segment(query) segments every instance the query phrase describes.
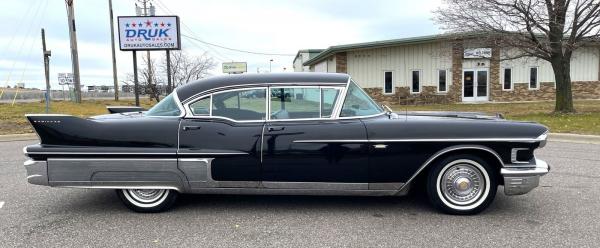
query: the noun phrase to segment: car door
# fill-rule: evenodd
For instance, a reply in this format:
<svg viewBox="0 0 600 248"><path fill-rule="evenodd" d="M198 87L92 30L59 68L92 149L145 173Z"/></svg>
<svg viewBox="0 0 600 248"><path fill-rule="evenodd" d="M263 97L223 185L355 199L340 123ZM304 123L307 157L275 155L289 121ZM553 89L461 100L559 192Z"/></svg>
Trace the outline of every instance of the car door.
<svg viewBox="0 0 600 248"><path fill-rule="evenodd" d="M189 104L189 114L180 122L179 133L179 156L184 166L194 166L184 164L195 159L201 159L208 164L208 181L217 181L212 187L240 187L257 186L260 180L261 162L260 163L262 135L266 114L266 88L252 88L224 91L205 96Z"/></svg>
<svg viewBox="0 0 600 248"><path fill-rule="evenodd" d="M362 122L357 119L340 120L332 117L336 101L341 94L343 88L329 87L321 87L297 86L295 87L273 87L269 88L270 102L270 119L265 126L263 142L262 177L264 187L293 188L297 186L304 187L318 187L317 182L368 183L368 147L361 140L366 140L366 130ZM297 183L306 183L301 185Z"/></svg>

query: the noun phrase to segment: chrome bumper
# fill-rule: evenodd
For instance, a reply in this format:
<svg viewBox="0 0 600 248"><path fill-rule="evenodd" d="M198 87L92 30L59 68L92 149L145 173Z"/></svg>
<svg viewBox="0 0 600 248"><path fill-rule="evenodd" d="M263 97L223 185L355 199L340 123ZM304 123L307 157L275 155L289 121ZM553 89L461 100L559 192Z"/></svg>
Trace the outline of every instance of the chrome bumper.
<svg viewBox="0 0 600 248"><path fill-rule="evenodd" d="M27 179L28 183L37 185L41 185L48 186L49 184L48 177L47 162L43 161L27 160L24 164L25 167L27 172Z"/></svg>
<svg viewBox="0 0 600 248"><path fill-rule="evenodd" d="M528 193L539 185L539 181L540 177L548 173L551 167L543 160L535 159L535 167L528 167L524 168L514 167L506 167L501 169L501 174L504 178L504 191L506 195L520 195Z"/></svg>

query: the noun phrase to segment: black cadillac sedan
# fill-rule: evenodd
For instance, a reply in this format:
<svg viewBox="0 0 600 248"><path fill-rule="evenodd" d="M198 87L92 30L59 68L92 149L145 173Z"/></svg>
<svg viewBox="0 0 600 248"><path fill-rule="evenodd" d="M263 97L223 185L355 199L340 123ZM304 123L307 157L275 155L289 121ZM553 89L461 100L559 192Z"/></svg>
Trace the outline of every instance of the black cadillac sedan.
<svg viewBox="0 0 600 248"><path fill-rule="evenodd" d="M507 121L500 116L475 113L441 112L394 112L377 104L346 74L288 73L221 76L201 80L181 86L148 111L125 108L110 108L115 113L84 119L66 115L26 115L42 142L24 148L24 152L30 159L25 163L28 183L57 187L96 188L114 189L128 208L140 212L157 212L169 209L181 193L222 194L298 194L321 195L398 196L407 194L411 188L422 187L435 208L450 214L473 214L484 210L494 199L498 186L502 186L506 195L525 194L538 186L540 177L549 172L549 165L534 156L534 150L545 146L548 129L536 123Z"/></svg>

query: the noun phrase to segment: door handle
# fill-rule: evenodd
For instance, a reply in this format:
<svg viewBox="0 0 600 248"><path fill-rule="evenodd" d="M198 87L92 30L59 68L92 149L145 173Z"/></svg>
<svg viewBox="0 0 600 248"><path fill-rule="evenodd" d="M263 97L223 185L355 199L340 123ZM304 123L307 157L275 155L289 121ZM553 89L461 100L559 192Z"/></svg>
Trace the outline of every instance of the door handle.
<svg viewBox="0 0 600 248"><path fill-rule="evenodd" d="M286 128L284 127L268 127L268 131L270 132L275 131L282 131Z"/></svg>
<svg viewBox="0 0 600 248"><path fill-rule="evenodd" d="M183 131L193 130L197 130L201 129L201 126L183 126Z"/></svg>

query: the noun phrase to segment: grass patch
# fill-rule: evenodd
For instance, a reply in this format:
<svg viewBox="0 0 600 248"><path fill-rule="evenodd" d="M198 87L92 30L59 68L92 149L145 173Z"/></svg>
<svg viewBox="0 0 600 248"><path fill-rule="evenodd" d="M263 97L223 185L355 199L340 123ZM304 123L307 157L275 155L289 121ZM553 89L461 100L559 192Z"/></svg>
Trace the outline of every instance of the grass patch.
<svg viewBox="0 0 600 248"><path fill-rule="evenodd" d="M27 103L16 103L15 105L7 104L0 104L0 115L1 119L0 124L0 135L5 134L12 134L31 133L33 130L24 115L27 114L38 114L45 113L45 102L31 102ZM109 114L105 106L134 106L135 102L132 100L122 100L117 102L109 100L84 100L80 105L69 101L53 101L50 105L50 113L57 114L68 114L80 117L86 117L103 114ZM140 105L145 108L149 108L156 103L145 99L144 100L140 99Z"/></svg>
<svg viewBox="0 0 600 248"><path fill-rule="evenodd" d="M600 135L600 101L588 100L577 100L574 105L578 112L574 114L553 114L554 102L516 103L457 104L439 105L406 106L396 105L391 107L396 111L402 111L406 109L410 111L422 110L435 111L469 111L493 113L502 113L507 119L538 122L549 127L552 132L557 132ZM10 134L29 133L34 132L24 116L26 114L45 113L45 102L33 102L31 103L18 103L13 106L9 104L0 104L0 134ZM122 100L118 102L107 100L85 100L81 105L66 101L55 101L51 103L51 113L69 114L81 117L86 117L108 113L105 107L113 105L134 106L134 100ZM141 107L148 108L156 103L143 98L141 102Z"/></svg>
<svg viewBox="0 0 600 248"><path fill-rule="evenodd" d="M500 113L504 115L507 119L525 121L533 121L538 122L549 127L551 132L586 134L600 135L600 101L594 100L578 100L574 102L577 113L571 114L557 114L553 113L554 107L554 102L511 103L495 103L473 104L424 105L420 106L413 106L395 105L391 108L396 111L401 111L405 110L414 111L462 111L475 112Z"/></svg>

